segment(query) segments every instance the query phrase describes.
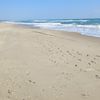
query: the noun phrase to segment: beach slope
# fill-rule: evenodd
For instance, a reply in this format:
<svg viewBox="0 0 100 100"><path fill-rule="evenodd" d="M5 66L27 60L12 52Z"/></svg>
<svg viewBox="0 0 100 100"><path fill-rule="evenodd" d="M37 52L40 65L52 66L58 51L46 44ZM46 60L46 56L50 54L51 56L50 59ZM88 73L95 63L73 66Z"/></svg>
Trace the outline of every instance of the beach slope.
<svg viewBox="0 0 100 100"><path fill-rule="evenodd" d="M83 36L78 33L72 33L60 31L56 31L44 29L34 28L29 28L25 26L21 26L8 24L2 24L4 23L0 24L0 100L100 100L100 38L91 37Z"/></svg>

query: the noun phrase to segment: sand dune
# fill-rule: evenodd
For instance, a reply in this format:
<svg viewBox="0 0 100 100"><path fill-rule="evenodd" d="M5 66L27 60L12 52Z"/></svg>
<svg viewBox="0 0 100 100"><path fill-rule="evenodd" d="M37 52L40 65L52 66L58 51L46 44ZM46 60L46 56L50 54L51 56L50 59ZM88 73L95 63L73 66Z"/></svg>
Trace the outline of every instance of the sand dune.
<svg viewBox="0 0 100 100"><path fill-rule="evenodd" d="M0 24L0 100L100 100L100 38L96 38L92 37L82 36L78 33L71 33L60 31L55 31L43 29L35 29L18 26L7 24Z"/></svg>

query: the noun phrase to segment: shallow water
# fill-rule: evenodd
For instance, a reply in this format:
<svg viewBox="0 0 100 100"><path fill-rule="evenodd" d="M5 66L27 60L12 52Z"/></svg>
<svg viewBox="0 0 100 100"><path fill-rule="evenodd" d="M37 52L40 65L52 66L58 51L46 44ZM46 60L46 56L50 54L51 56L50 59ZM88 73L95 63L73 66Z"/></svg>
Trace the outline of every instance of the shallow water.
<svg viewBox="0 0 100 100"><path fill-rule="evenodd" d="M62 30L72 32L78 32L82 34L82 35L86 35L91 36L100 37L100 19L96 19L98 18L94 19L48 19L36 20L32 20L18 21L9 22L11 21L5 21L8 23L12 23L19 24L28 25L34 27L49 28L47 29Z"/></svg>

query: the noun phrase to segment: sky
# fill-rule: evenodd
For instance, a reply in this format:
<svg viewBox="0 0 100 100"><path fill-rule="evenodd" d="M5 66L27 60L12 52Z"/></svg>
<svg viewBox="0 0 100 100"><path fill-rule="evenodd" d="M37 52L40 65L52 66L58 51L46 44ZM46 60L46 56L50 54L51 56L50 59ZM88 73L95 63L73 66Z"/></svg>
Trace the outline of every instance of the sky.
<svg viewBox="0 0 100 100"><path fill-rule="evenodd" d="M61 19L65 18L68 19L72 18L70 19L79 18L100 18L100 0L0 0L0 20L18 20L35 19Z"/></svg>

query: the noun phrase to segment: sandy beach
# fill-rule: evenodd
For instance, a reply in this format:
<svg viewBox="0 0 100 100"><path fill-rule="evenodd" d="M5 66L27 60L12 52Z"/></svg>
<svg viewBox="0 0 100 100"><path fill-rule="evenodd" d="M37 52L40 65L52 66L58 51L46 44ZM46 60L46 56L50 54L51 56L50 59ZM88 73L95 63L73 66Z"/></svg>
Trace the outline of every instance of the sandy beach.
<svg viewBox="0 0 100 100"><path fill-rule="evenodd" d="M91 37L85 36L80 35L79 33L75 33L60 31L56 31L44 29L36 28L31 28L14 25L1 23L0 26L0 100L100 100L100 38Z"/></svg>

